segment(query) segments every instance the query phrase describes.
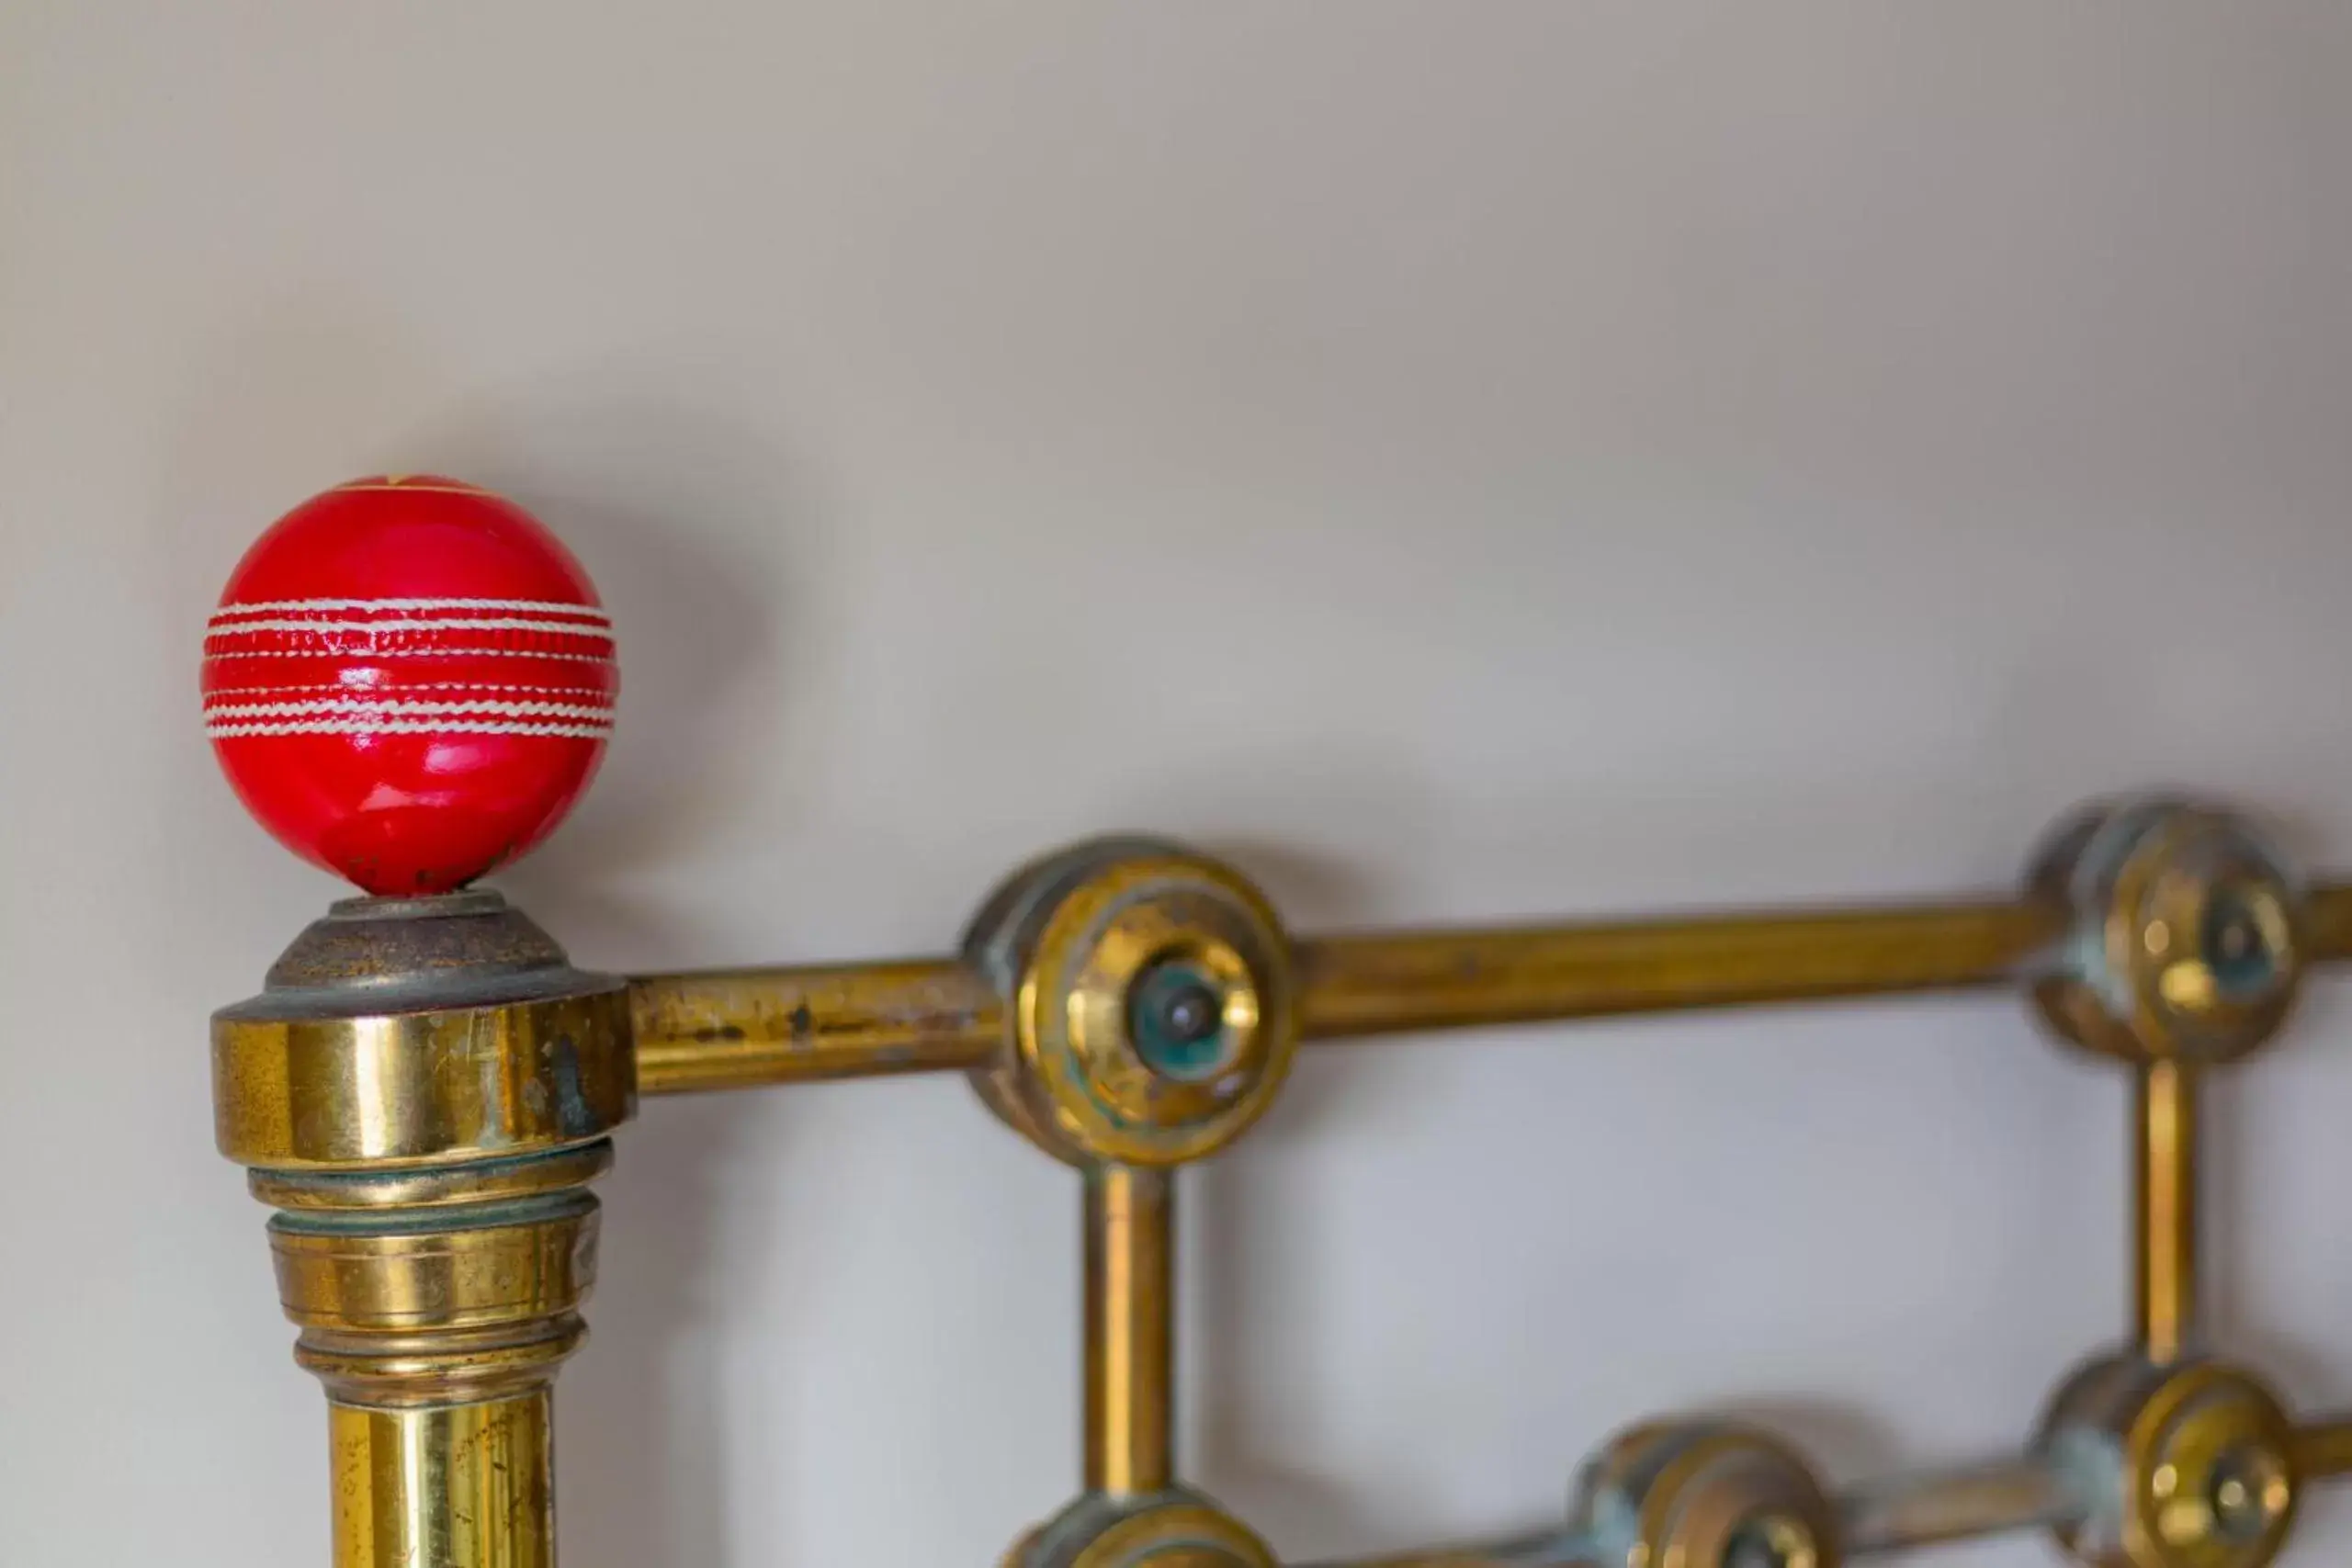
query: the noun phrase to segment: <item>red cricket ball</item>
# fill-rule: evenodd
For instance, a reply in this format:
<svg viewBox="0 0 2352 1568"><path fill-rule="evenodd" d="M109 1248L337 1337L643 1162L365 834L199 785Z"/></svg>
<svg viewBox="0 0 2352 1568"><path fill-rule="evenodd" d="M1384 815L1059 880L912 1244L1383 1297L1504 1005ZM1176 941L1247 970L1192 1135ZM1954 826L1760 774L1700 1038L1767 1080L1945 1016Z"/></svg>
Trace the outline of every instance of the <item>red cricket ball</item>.
<svg viewBox="0 0 2352 1568"><path fill-rule="evenodd" d="M444 477L405 476L360 479L306 501L266 531L236 566L207 629L201 678L207 729L224 771L248 810L288 849L380 896L453 890L525 852L551 831L590 782L609 735L618 679L611 626L583 570L558 539L524 510L489 492Z"/></svg>

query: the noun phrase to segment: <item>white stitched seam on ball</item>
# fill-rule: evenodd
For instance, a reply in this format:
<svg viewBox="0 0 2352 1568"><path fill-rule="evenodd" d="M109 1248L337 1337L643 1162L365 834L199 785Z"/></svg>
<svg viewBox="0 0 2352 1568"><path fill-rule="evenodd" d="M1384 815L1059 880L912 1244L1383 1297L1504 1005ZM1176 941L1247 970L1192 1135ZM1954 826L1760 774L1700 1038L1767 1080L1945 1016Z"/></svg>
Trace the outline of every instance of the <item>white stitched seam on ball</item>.
<svg viewBox="0 0 2352 1568"><path fill-rule="evenodd" d="M347 699L299 702L232 703L216 700L207 702L204 712L209 719L238 719L342 715L356 716L374 715L430 716L481 714L512 717L540 716L594 720L610 718L613 709L609 704L584 705L548 701L519 702L498 700L447 701L372 701Z"/></svg>
<svg viewBox="0 0 2352 1568"><path fill-rule="evenodd" d="M377 658L419 657L438 658L511 658L553 660L612 666L616 660L612 653L573 653L488 647L379 648L354 657ZM306 648L238 650L208 650L203 656L208 660L266 659L300 659L312 660L339 657L335 651Z"/></svg>
<svg viewBox="0 0 2352 1568"><path fill-rule="evenodd" d="M313 619L268 618L226 623L216 621L208 627L208 638L266 632L300 632L327 635L387 631L404 633L451 630L524 630L609 640L612 635L609 623L547 620L514 617L477 617L359 619L322 618Z"/></svg>
<svg viewBox="0 0 2352 1568"><path fill-rule="evenodd" d="M541 700L576 697L594 702L610 702L610 694L601 687L460 682L403 682L389 691L374 687L354 686L334 682L312 682L288 684L258 684L226 688L206 694L207 703L261 695L301 693L361 700L417 693L456 693L521 695Z"/></svg>
<svg viewBox="0 0 2352 1568"><path fill-rule="evenodd" d="M322 718L308 720L208 724L207 735L213 739L321 734L364 735L434 735L457 734L602 738L611 735L612 724L472 720L382 720Z"/></svg>
<svg viewBox="0 0 2352 1568"><path fill-rule="evenodd" d="M464 611L505 611L558 614L608 621L609 615L601 606L537 600L452 597L448 598L300 599L226 604L215 610L212 619L248 615L296 612L308 613L366 611L401 612Z"/></svg>

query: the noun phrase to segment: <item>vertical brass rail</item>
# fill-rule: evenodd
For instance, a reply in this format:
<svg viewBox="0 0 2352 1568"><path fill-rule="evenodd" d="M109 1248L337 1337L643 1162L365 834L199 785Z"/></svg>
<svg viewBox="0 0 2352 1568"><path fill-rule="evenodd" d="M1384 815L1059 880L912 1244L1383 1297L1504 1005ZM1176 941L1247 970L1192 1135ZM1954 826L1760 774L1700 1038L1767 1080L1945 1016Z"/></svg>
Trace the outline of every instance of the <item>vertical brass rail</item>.
<svg viewBox="0 0 2352 1568"><path fill-rule="evenodd" d="M2198 1274L2199 1087L2195 1066L2163 1059L2142 1067L2135 1076L2134 1187L2135 1328L2148 1357L2160 1364L2178 1360L2196 1331Z"/></svg>
<svg viewBox="0 0 2352 1568"><path fill-rule="evenodd" d="M1122 1496L1161 1491L1173 1483L1173 1291L1172 1179L1169 1173L1104 1163L1089 1168L1084 1178L1085 1363L1085 1484L1092 1492Z"/></svg>
<svg viewBox="0 0 2352 1568"><path fill-rule="evenodd" d="M388 1564L428 1564L435 1568L553 1568L556 1561L550 1392L544 1386L514 1397L453 1406L380 1409L331 1404L334 1568L381 1568Z"/></svg>

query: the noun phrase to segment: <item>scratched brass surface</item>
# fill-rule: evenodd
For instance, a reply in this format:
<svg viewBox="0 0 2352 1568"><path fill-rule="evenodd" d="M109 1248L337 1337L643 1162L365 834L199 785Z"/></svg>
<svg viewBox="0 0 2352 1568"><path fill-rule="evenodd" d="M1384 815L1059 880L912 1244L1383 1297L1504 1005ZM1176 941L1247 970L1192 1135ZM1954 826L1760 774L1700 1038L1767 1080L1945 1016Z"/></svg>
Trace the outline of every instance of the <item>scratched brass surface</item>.
<svg viewBox="0 0 2352 1568"><path fill-rule="evenodd" d="M2134 1241L2135 1321L2141 1343L2151 1360L2169 1363L2183 1355L2196 1330L2199 1288L2199 1066L2192 1063L2156 1059L2135 1071Z"/></svg>
<svg viewBox="0 0 2352 1568"><path fill-rule="evenodd" d="M311 1225L309 1215L283 1215L270 1226L282 1304L294 1322L343 1334L410 1334L428 1330L465 1330L494 1324L548 1319L568 1312L584 1297L592 1281L599 1217L595 1200L582 1191L527 1203L397 1213L358 1226L334 1218Z"/></svg>
<svg viewBox="0 0 2352 1568"><path fill-rule="evenodd" d="M435 1408L386 1410L330 1405L334 1568L555 1568L556 1550L550 1400L542 1388L507 1399Z"/></svg>
<svg viewBox="0 0 2352 1568"><path fill-rule="evenodd" d="M277 1170L319 1168L381 1170L387 1167L496 1158L600 1138L628 1117L636 1102L626 994L616 981L602 991L503 1004L353 1016L244 1016L227 1009L214 1018L213 1050L217 1142L222 1153L241 1164Z"/></svg>
<svg viewBox="0 0 2352 1568"><path fill-rule="evenodd" d="M1295 943L1300 1033L1311 1041L1545 1020L1985 987L2016 981L2065 933L2066 913L2043 900L1962 902L1550 926L1339 934ZM950 959L643 976L631 983L642 1091L651 1093L982 1066L1003 1046L1003 1004L974 969ZM2312 958L2352 960L2352 884L2320 884L2307 895L2304 919Z"/></svg>
<svg viewBox="0 0 2352 1568"><path fill-rule="evenodd" d="M1158 1492L1173 1483L1173 1183L1170 1173L1110 1165L1084 1175L1084 1273L1085 1483L1089 1489L1115 1496Z"/></svg>
<svg viewBox="0 0 2352 1568"><path fill-rule="evenodd" d="M1363 934L1307 941L1299 949L1301 1032L1313 1038L1986 985L2007 980L2063 931L2063 918L2038 905L1994 902L1534 928Z"/></svg>
<svg viewBox="0 0 2352 1568"><path fill-rule="evenodd" d="M1609 924L1342 935L1295 943L1300 1032L1319 1040L1516 1021L1984 986L2007 981L2062 931L2063 918L2036 904L1962 904ZM767 969L644 976L631 982L641 1090L648 1094L985 1066L1004 1045L1003 1006L975 970L950 959L805 969Z"/></svg>
<svg viewBox="0 0 2352 1568"><path fill-rule="evenodd" d="M493 893L469 892L425 898L345 900L302 933L272 967L264 992L214 1014L216 1124L222 1151L246 1166L252 1191L277 1211L268 1228L282 1308L299 1328L295 1355L329 1394L336 1568L553 1568L549 1384L586 1334L580 1312L595 1277L599 1206L584 1188L611 1165L610 1132L633 1112L637 1090L625 983L573 970L554 941Z"/></svg>
<svg viewBox="0 0 2352 1568"><path fill-rule="evenodd" d="M1004 1013L997 995L974 971L953 959L830 967L777 968L642 976L631 981L630 998L638 1051L638 1082L641 1092L655 1094L935 1070L967 1070L982 1066L1004 1045Z"/></svg>

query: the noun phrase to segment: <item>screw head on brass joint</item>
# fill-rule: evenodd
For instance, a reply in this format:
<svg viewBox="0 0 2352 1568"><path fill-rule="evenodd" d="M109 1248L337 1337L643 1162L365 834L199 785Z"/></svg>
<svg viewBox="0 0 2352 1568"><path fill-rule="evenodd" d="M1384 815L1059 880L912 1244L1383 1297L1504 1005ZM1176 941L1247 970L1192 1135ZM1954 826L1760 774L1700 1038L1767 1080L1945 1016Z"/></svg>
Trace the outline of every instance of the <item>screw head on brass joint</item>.
<svg viewBox="0 0 2352 1568"><path fill-rule="evenodd" d="M966 956L1006 998L1010 1037L1004 1060L975 1076L982 1097L1004 1120L1047 1152L1073 1163L1106 1160L1147 1167L1174 1166L1215 1153L1243 1133L1271 1103L1288 1073L1297 1041L1289 945L1266 898L1239 874L1206 858L1157 840L1109 839L1081 844L1025 867L992 896L967 935Z"/></svg>
<svg viewBox="0 0 2352 1568"><path fill-rule="evenodd" d="M1735 1424L1704 1421L1639 1426L1613 1438L1582 1471L1575 1513L1574 1532L1600 1548L1600 1561L1679 1564L1686 1568L1838 1568L1841 1557L1836 1513L1819 1482L1794 1450L1767 1433Z"/></svg>
<svg viewBox="0 0 2352 1568"><path fill-rule="evenodd" d="M2269 1390L2243 1371L2209 1360L2159 1366L2129 1353L2097 1359L2075 1374L2060 1391L2042 1424L2038 1447L2055 1464L2075 1475L2090 1506L2086 1517L2058 1531L2062 1545L2091 1568L2267 1568L2288 1538L2299 1500L2291 1423Z"/></svg>
<svg viewBox="0 0 2352 1568"><path fill-rule="evenodd" d="M2091 807L2052 836L2029 877L2032 892L2072 911L2070 933L2033 987L2038 1009L2055 1031L2073 1043L2132 1062L2218 1063L2242 1057L2275 1036L2294 1001L2307 956L2298 882L2284 859L2243 819L2208 805L2175 799L2150 799Z"/></svg>
<svg viewBox="0 0 2352 1568"><path fill-rule="evenodd" d="M1116 1499L1091 1494L1080 1497L1052 1520L1029 1533L1004 1560L1001 1568L1278 1568L1276 1558L1261 1540L1207 1499L1185 1489L1148 1497Z"/></svg>
<svg viewBox="0 0 2352 1568"><path fill-rule="evenodd" d="M418 476L358 479L306 501L266 531L234 569L205 635L202 680L205 722L220 762L243 802L262 825L293 852L378 895L431 895L457 888L527 850L555 828L590 782L609 735L617 681L611 625L586 574L558 539L518 506L448 478Z"/></svg>

